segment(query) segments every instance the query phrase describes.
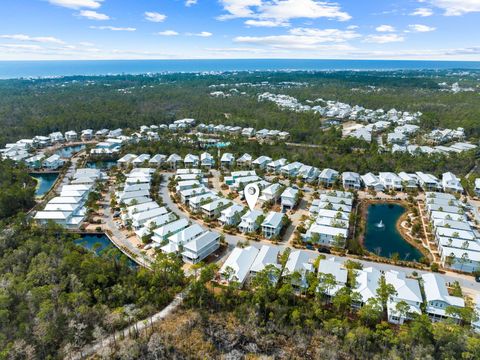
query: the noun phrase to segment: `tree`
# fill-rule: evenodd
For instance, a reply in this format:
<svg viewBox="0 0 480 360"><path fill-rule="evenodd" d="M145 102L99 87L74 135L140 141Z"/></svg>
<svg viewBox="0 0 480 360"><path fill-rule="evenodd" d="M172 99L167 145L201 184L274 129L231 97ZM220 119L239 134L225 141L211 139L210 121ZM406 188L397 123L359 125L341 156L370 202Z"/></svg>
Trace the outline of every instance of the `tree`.
<svg viewBox="0 0 480 360"><path fill-rule="evenodd" d="M318 290L317 290L322 296L325 299L331 296L332 296L332 292L335 287L337 286L337 282L335 276L331 274L329 274L319 273L318 278Z"/></svg>
<svg viewBox="0 0 480 360"><path fill-rule="evenodd" d="M392 300L393 296L397 295L397 292L392 284L387 283L384 275L382 275L379 280L378 282L378 286L376 290L376 293L378 297L379 304L381 307L383 314L384 319L387 319L387 306L388 302Z"/></svg>

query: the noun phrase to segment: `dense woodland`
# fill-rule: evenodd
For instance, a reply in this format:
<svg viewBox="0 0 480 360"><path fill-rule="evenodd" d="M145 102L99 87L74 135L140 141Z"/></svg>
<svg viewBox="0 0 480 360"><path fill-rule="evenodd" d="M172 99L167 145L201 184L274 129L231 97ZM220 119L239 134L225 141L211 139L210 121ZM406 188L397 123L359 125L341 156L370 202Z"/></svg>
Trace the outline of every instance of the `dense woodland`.
<svg viewBox="0 0 480 360"><path fill-rule="evenodd" d="M337 293L330 301L315 290L330 288L328 276L321 278L313 275L308 278L309 287L298 296L292 284L296 282L294 273L291 279L283 278L277 284L271 281L278 276L278 270L272 266L259 273L250 284L254 291L239 291L234 283L222 288L210 286L209 280L214 274L214 267L208 266L202 270L198 280L193 282L184 308L165 322L160 323L146 336L123 342L119 349L104 353L104 358L130 359L134 358L149 359L204 359L208 358L249 359L263 358L288 359L381 359L407 360L414 359L480 359L480 337L472 332L470 328L448 322L432 324L426 315L419 316L407 324L400 326L394 326L386 322L386 304L392 293L392 285L381 284L378 291L378 300L370 301L358 312L353 312L350 307L357 296L347 287ZM353 272L349 271L349 282L354 281ZM471 314L461 313L462 318L468 319ZM348 266L352 269L359 266L353 262Z"/></svg>
<svg viewBox="0 0 480 360"><path fill-rule="evenodd" d="M35 205L34 197L36 182L33 178L29 176L26 168L20 165L15 165L10 161L4 161L0 160L0 220L11 216L15 214L19 211L27 211Z"/></svg>
<svg viewBox="0 0 480 360"><path fill-rule="evenodd" d="M193 117L200 122L234 124L242 126L252 126L258 129L266 127L289 131L296 142L321 143L323 135L321 129L321 117L310 112L300 113L280 110L273 102L257 102L257 93L268 92L291 95L303 102L320 98L340 101L373 109L381 108L424 113L422 126L428 129L438 126L449 127L465 127L468 136L480 137L480 105L478 92L464 92L456 94L440 91L439 82L458 82L465 86L477 86L479 74L473 71L467 73L442 71L344 72L251 72L229 73L218 75L187 74L103 76L95 77L69 77L53 79L21 80L0 80L0 127L5 130L0 135L0 144L23 137L49 133L53 131L80 130L87 128L137 128L141 125L168 123L183 117ZM228 98L213 98L209 93L216 90L228 91L234 88L239 91ZM299 86L283 85L284 82L306 83ZM257 84L268 81L267 85L253 87L244 83ZM214 88L210 86L222 84L227 86Z"/></svg>
<svg viewBox="0 0 480 360"><path fill-rule="evenodd" d="M98 256L74 243L75 237L56 225L37 227L20 215L5 226L0 227L0 325L0 359L61 359L70 351L80 348L86 344L133 321L141 319L165 306L185 284L181 261L173 257L158 255L152 270L130 268L126 259L113 247Z"/></svg>

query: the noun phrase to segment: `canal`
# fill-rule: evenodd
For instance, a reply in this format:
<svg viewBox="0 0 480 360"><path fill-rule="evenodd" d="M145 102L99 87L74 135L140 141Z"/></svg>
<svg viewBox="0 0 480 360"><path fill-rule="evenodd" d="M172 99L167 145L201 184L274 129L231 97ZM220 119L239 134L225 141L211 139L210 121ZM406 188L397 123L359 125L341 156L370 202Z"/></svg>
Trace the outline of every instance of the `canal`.
<svg viewBox="0 0 480 360"><path fill-rule="evenodd" d="M365 248L369 251L383 257L392 257L396 252L401 260L419 261L424 255L416 248L406 241L398 231L396 225L399 218L404 214L405 210L403 206L396 204L390 204L383 203L379 204L369 204L367 211L367 224L364 242Z"/></svg>
<svg viewBox="0 0 480 360"><path fill-rule="evenodd" d="M82 144L81 145L67 146L60 149L56 151L56 154L63 158L71 158L73 154L74 154L84 149L86 145Z"/></svg>
<svg viewBox="0 0 480 360"><path fill-rule="evenodd" d="M107 251L116 247L105 234L87 234L82 234L80 239L75 240L75 243L91 251L100 256ZM118 257L127 261L128 266L132 268L137 268L139 265L118 250L119 254Z"/></svg>
<svg viewBox="0 0 480 360"><path fill-rule="evenodd" d="M37 186L35 192L35 196L40 197L44 195L50 190L57 179L59 175L58 173L31 173L30 176L37 180Z"/></svg>
<svg viewBox="0 0 480 360"><path fill-rule="evenodd" d="M89 168L104 170L108 170L115 166L116 166L117 162L116 160L100 160L98 161L89 161L86 163L86 167Z"/></svg>

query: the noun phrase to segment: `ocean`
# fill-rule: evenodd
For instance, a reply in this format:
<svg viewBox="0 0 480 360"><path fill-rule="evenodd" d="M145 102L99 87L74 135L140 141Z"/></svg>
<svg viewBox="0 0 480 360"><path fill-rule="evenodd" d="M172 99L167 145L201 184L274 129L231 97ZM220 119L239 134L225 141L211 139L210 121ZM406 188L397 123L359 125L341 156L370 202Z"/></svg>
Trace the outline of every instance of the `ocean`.
<svg viewBox="0 0 480 360"><path fill-rule="evenodd" d="M225 60L102 60L82 61L78 60L64 61L0 61L0 79L25 78L54 77L81 75L106 75L163 73L167 72L176 73L241 71L292 70L326 71L347 70L445 70L452 69L465 70L480 69L480 62L446 61L382 60L320 60L298 59L227 59Z"/></svg>

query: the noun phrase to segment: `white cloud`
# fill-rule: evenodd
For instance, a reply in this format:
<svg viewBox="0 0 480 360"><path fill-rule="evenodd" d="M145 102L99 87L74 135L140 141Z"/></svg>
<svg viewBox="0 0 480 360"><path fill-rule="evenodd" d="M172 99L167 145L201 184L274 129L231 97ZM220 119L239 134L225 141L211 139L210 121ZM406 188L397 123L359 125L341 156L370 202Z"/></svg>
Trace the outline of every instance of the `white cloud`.
<svg viewBox="0 0 480 360"><path fill-rule="evenodd" d="M413 25L408 25L408 28L413 32L431 32L436 30L436 28L425 25L419 24L411 24Z"/></svg>
<svg viewBox="0 0 480 360"><path fill-rule="evenodd" d="M418 8L409 15L415 16L426 17L432 16L433 14L433 13L432 9L426 8Z"/></svg>
<svg viewBox="0 0 480 360"><path fill-rule="evenodd" d="M377 27L376 26L376 31L379 32L395 32L395 28L393 26L389 25L381 25Z"/></svg>
<svg viewBox="0 0 480 360"><path fill-rule="evenodd" d="M31 36L23 34L10 34L8 35L0 35L0 38L21 41L37 42L44 43L64 44L65 42L57 38L53 37L39 37Z"/></svg>
<svg viewBox="0 0 480 360"><path fill-rule="evenodd" d="M261 0L219 0L227 13L219 17L220 20L226 20L236 18L249 18L259 20L268 20L282 25L292 19L300 18L315 19L321 18L334 19L340 21L350 20L351 16L342 10L339 4L330 2L314 0L273 0L269 1Z"/></svg>
<svg viewBox="0 0 480 360"><path fill-rule="evenodd" d="M356 25L351 25L347 27L348 30L352 30L357 29L360 27Z"/></svg>
<svg viewBox="0 0 480 360"><path fill-rule="evenodd" d="M360 35L354 31L350 30L328 29L304 28L295 28L288 31L288 34L284 35L276 35L255 37L249 36L240 36L235 38L234 41L238 43L246 43L260 45L267 45L274 48L295 49L308 49L312 50L330 47L333 49L340 50L352 49L352 47L345 42L360 37Z"/></svg>
<svg viewBox="0 0 480 360"><path fill-rule="evenodd" d="M285 26L289 26L288 22L278 22L274 20L258 20L250 19L245 21L245 25L249 26L260 27L272 27Z"/></svg>
<svg viewBox="0 0 480 360"><path fill-rule="evenodd" d="M162 36L175 36L179 35L179 33L173 30L167 30L159 32L158 32L155 34Z"/></svg>
<svg viewBox="0 0 480 360"><path fill-rule="evenodd" d="M31 50L38 50L42 49L42 47L38 45L26 44L0 44L0 48L12 49Z"/></svg>
<svg viewBox="0 0 480 360"><path fill-rule="evenodd" d="M199 0L186 0L185 2L185 6L189 7L193 5L196 5L198 1Z"/></svg>
<svg viewBox="0 0 480 360"><path fill-rule="evenodd" d="M51 4L59 6L73 9L88 8L92 9L96 9L100 7L103 0L48 0Z"/></svg>
<svg viewBox="0 0 480 360"><path fill-rule="evenodd" d="M196 33L186 33L185 35L189 36L206 37L211 37L213 34L211 32L203 31L202 32Z"/></svg>
<svg viewBox="0 0 480 360"><path fill-rule="evenodd" d="M387 43L402 42L404 41L404 37L400 35L396 34L383 34L381 35L370 35L365 38L365 42L382 44Z"/></svg>
<svg viewBox="0 0 480 360"><path fill-rule="evenodd" d="M160 23L158 22L163 22L166 18L167 16L163 14L156 12L145 12L144 15L146 20L148 21L155 22Z"/></svg>
<svg viewBox="0 0 480 360"><path fill-rule="evenodd" d="M480 12L480 0L422 0L418 2L427 2L434 6L444 10L444 16L458 16L473 12Z"/></svg>
<svg viewBox="0 0 480 360"><path fill-rule="evenodd" d="M81 10L78 14L78 16L87 18L91 20L109 20L110 18L108 15L96 12L97 11L89 10Z"/></svg>
<svg viewBox="0 0 480 360"><path fill-rule="evenodd" d="M130 27L123 27L105 26L90 26L91 29L105 30L118 31L124 31L131 32L136 31L136 28Z"/></svg>

